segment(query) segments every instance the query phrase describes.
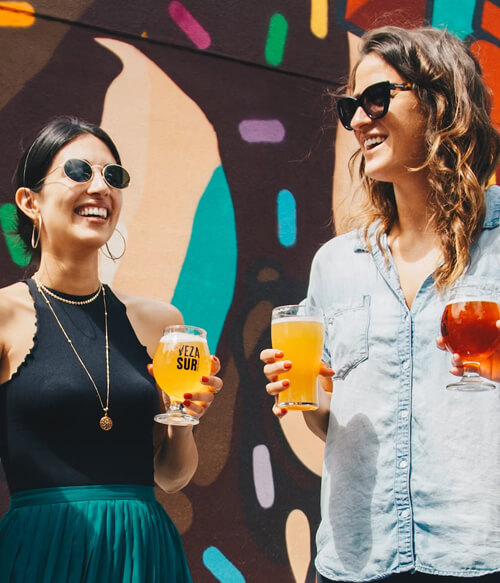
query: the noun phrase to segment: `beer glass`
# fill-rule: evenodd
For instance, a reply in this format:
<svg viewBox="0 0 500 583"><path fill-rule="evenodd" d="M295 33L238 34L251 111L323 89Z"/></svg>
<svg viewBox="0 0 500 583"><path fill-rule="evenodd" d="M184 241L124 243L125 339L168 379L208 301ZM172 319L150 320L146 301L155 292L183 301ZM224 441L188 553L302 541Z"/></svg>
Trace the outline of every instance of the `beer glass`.
<svg viewBox="0 0 500 583"><path fill-rule="evenodd" d="M290 410L314 410L318 408L317 379L319 372L323 347L324 326L322 311L306 304L299 305L288 305L275 307L272 312L271 329L272 347L282 351L285 359L293 362L290 370L283 374L279 375L279 379L286 378L291 382L289 388L280 392L278 406Z"/></svg>
<svg viewBox="0 0 500 583"><path fill-rule="evenodd" d="M459 354L462 360L464 368L464 373L461 380L448 384L447 388L453 390L476 391L483 391L495 389L495 384L482 379L479 374L479 368L482 361L492 355L500 341L500 333L496 326L496 322L500 317L500 309L498 303L499 292L494 288L472 283L454 285L448 293L446 306L441 321L441 331L446 347L450 352Z"/></svg>
<svg viewBox="0 0 500 583"><path fill-rule="evenodd" d="M186 325L174 325L166 328L155 352L153 359L153 374L158 385L170 398L170 407L166 412L156 415L154 419L160 423L175 425L194 425L200 423L197 418L186 413L183 408L184 394L195 392L199 389L201 376L209 375L211 371L211 363L205 330L198 327Z"/></svg>

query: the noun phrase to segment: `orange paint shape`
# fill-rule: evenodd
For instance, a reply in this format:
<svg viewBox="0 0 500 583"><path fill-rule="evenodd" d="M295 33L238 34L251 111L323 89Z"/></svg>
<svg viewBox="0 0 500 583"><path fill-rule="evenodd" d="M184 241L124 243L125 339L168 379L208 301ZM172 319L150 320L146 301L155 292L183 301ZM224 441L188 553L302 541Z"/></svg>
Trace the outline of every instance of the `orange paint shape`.
<svg viewBox="0 0 500 583"><path fill-rule="evenodd" d="M500 48L490 42L481 40L476 42L471 45L471 49L473 53L479 61L483 72L483 78L492 93L492 106L491 119L496 128L500 130Z"/></svg>
<svg viewBox="0 0 500 583"><path fill-rule="evenodd" d="M496 38L499 38L500 26L500 7L495 5L491 2L485 0L483 7L483 11L481 25L483 29L491 34Z"/></svg>
<svg viewBox="0 0 500 583"><path fill-rule="evenodd" d="M19 28L26 28L32 26L35 21L35 9L29 2L9 1L0 1L0 27Z"/></svg>

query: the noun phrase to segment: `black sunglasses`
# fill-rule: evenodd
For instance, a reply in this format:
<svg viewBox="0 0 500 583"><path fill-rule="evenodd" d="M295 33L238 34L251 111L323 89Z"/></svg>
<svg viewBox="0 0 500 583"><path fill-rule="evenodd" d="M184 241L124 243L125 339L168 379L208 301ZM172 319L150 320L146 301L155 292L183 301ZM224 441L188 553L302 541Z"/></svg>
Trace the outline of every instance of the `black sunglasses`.
<svg viewBox="0 0 500 583"><path fill-rule="evenodd" d="M350 97L344 97L339 99L336 104L337 111L341 122L347 130L352 130L351 123L357 109L361 107L371 119L379 119L386 115L389 107L391 96L391 91L407 91L412 89L412 83L396 84L384 81L368 86L361 94L358 98Z"/></svg>
<svg viewBox="0 0 500 583"><path fill-rule="evenodd" d="M78 183L85 183L90 181L94 174L94 169L87 161L79 159L68 159L62 166L65 175L70 179ZM108 164L100 169L101 174L108 185L113 188L122 189L126 188L130 182L130 176L126 169L117 164ZM46 177L36 184L42 183L48 177Z"/></svg>

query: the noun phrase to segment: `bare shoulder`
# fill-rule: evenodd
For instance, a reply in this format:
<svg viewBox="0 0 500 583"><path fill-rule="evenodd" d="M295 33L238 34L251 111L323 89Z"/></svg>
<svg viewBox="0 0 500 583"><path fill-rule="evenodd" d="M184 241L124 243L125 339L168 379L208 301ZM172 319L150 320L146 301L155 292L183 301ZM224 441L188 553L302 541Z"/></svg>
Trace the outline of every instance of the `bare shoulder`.
<svg viewBox="0 0 500 583"><path fill-rule="evenodd" d="M112 290L118 298L126 307L127 315L133 328L140 342L146 346L151 355L156 347L156 346L162 335L164 328L170 325L181 324L183 320L181 312L173 305L160 300L133 295L119 291Z"/></svg>
<svg viewBox="0 0 500 583"><path fill-rule="evenodd" d="M18 282L0 289L0 323L3 325L15 317L18 311L33 311L33 301L29 292L27 285L21 282Z"/></svg>

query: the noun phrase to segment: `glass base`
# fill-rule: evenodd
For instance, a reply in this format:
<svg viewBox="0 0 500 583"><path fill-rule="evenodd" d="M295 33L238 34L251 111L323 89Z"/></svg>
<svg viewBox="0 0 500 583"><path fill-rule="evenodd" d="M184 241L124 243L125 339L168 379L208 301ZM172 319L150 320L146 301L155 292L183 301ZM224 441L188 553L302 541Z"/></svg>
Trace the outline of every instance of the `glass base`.
<svg viewBox="0 0 500 583"><path fill-rule="evenodd" d="M279 402L277 407L288 409L286 410L307 411L312 411L318 409L318 403L310 402Z"/></svg>
<svg viewBox="0 0 500 583"><path fill-rule="evenodd" d="M496 385L492 383L488 382L480 377L475 378L477 379L467 378L468 379L463 378L462 380L457 382L448 384L446 387L449 390L469 392L475 392L488 391L496 389Z"/></svg>
<svg viewBox="0 0 500 583"><path fill-rule="evenodd" d="M157 415L153 418L158 423L170 425L183 426L195 425L199 424L199 419L197 418L177 410L178 411L169 411Z"/></svg>

